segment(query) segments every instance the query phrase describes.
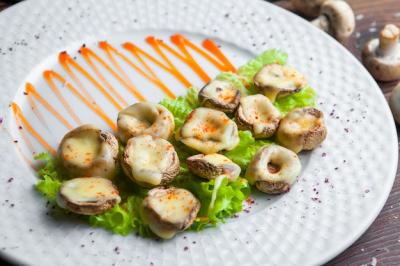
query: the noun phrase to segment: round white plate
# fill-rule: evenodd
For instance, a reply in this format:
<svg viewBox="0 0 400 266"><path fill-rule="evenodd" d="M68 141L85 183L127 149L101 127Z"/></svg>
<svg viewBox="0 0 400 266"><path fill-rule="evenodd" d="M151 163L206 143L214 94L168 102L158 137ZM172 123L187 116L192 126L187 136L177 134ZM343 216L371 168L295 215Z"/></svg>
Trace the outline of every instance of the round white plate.
<svg viewBox="0 0 400 266"><path fill-rule="evenodd" d="M184 1L162 0L82 1L41 0L24 2L0 13L0 106L2 122L0 133L0 164L1 174L0 197L0 254L18 262L38 265L314 265L326 262L344 250L364 232L380 211L390 191L395 174L397 159L397 139L394 123L388 107L376 83L358 61L338 43L300 18L265 2L244 0L189 0ZM220 49L236 67L266 49L279 48L289 53L289 64L304 73L319 95L318 105L325 113L329 134L322 147L301 156L304 168L298 181L289 193L273 198L257 195L250 211L217 227L197 233L186 232L169 241L155 241L133 236L123 237L80 223L47 216L45 202L32 188L38 179L26 161L32 160L32 151L43 151L44 147L32 137L26 124L20 128L8 104L14 101L31 126L53 149L67 129L42 104L32 93L24 94L26 81L32 83L40 95L73 126L90 122L108 128L108 124L82 102L92 97L110 119L115 120L117 109L99 91L99 87L108 90L112 87L121 95L120 100L112 94L117 106L137 101L125 85L131 82L145 98L155 103L166 96L155 84L139 75L130 65L114 54L120 69L115 67L97 42L105 40L133 63L143 69L139 61L120 44L130 42L162 61L145 41L146 36L151 35L164 40L170 47L179 52L176 46L170 42L170 36L178 32L201 48L201 41L209 37L220 45ZM61 66L57 59L59 51L65 51L98 82L91 83L74 70L80 86ZM100 56L125 82L120 81L104 69L99 62L93 62L104 77L102 81L77 51L82 44ZM42 74L45 70L52 70L65 78L66 83L54 83L71 107L68 112L45 81ZM174 77L152 63L148 63L160 80L176 95L184 93L185 87ZM200 87L205 82L183 62L167 52L167 56L189 82ZM220 71L188 47L189 52L211 78ZM67 84L72 84L81 94L84 86L91 96L85 95L80 99L69 90ZM30 96L36 106L32 112Z"/></svg>

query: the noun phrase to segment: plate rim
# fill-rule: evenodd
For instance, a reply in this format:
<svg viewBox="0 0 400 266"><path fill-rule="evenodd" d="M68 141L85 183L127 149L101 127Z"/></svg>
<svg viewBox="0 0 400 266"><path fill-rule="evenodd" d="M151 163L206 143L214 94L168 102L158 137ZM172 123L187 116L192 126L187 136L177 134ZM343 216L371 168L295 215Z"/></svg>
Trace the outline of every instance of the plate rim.
<svg viewBox="0 0 400 266"><path fill-rule="evenodd" d="M381 199L378 203L374 205L373 211L370 211L369 218L365 219L363 224L358 231L346 238L342 243L342 245L336 247L335 250L331 249L329 256L325 256L324 259L319 258L312 260L315 264L323 264L333 259L349 247L367 231L367 230L376 219L380 213L389 196L393 186L396 176L399 154L398 146L397 145L392 148L392 155L396 162L393 165L391 171L390 181L386 187L385 192L385 196L380 198ZM380 101L384 100L385 104L380 107L385 109L385 113L387 116L392 118L390 124L391 136L398 140L398 137L395 123L388 104L381 89L376 82L357 58L341 44L324 32L319 32L329 38L336 48L341 50L342 53L346 53L354 63L359 65L364 71L369 80L374 83L375 87L379 92ZM298 15L273 4L262 0L251 0L253 1L257 1L274 9L279 10L280 13L284 13L288 16L296 17L299 22L303 24L308 24L310 23ZM18 9L25 8L34 3L34 1L22 1L11 6L0 12L0 18L18 11ZM0 251L0 256L14 263L18 263L19 259L8 254L8 252ZM53 1L47 1L50 5Z"/></svg>

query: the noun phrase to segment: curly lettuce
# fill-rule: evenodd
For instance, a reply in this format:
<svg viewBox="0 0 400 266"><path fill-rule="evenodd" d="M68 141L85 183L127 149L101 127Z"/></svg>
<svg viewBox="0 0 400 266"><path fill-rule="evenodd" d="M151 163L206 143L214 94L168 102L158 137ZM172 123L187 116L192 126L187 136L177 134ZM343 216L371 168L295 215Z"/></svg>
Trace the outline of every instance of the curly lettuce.
<svg viewBox="0 0 400 266"><path fill-rule="evenodd" d="M56 158L53 158L50 154L46 153L38 153L33 159L43 162L43 166L38 170L37 175L42 178L37 182L35 187L37 191L39 191L47 200L51 202L55 202L58 191L64 178L62 172L58 167Z"/></svg>
<svg viewBox="0 0 400 266"><path fill-rule="evenodd" d="M140 206L143 200L143 197L138 196L129 196L124 204L116 204L113 208L102 214L96 215L91 215L89 218L89 222L91 226L104 228L116 234L121 234L119 235L125 236L133 232L143 237L153 237L154 235L151 231L148 225L144 223L140 213Z"/></svg>
<svg viewBox="0 0 400 266"><path fill-rule="evenodd" d="M173 184L178 187L182 187L188 189L200 200L201 208L196 219L191 227L192 230L198 231L203 229L208 226L214 226L224 221L228 218L241 211L243 207L243 201L247 199L250 194L251 189L246 179L240 178L230 183L227 178L223 176L219 181L215 180L205 181L195 176L188 172L186 172L177 177ZM217 182L220 184L216 185Z"/></svg>
<svg viewBox="0 0 400 266"><path fill-rule="evenodd" d="M315 91L310 87L308 86L297 92L281 98L279 98L274 102L274 106L280 111L282 115L286 115L289 112L295 108L300 108L310 106L314 107L315 106L316 106L317 95Z"/></svg>
<svg viewBox="0 0 400 266"><path fill-rule="evenodd" d="M245 170L257 151L264 146L272 143L272 141L266 140L256 140L252 135L250 131L239 131L239 135L240 141L238 145L232 150L223 154L227 157L240 166L242 170Z"/></svg>
<svg viewBox="0 0 400 266"><path fill-rule="evenodd" d="M199 107L198 94L198 90L195 88L190 88L185 96L180 96L175 99L165 98L159 103L168 109L174 116L175 124L177 128L181 127L185 120L188 114L195 108Z"/></svg>

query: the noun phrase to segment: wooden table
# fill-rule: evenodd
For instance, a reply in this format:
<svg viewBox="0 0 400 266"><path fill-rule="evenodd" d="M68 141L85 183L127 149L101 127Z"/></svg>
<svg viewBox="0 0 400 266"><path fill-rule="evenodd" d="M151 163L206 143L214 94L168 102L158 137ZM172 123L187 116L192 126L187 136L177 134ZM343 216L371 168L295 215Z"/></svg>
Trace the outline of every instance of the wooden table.
<svg viewBox="0 0 400 266"><path fill-rule="evenodd" d="M400 265L400 168L398 168L395 182L389 198L379 216L365 234L349 248L326 265L380 265ZM343 44L358 58L360 58L360 50L365 41L376 35L380 28L387 23L394 23L400 26L400 0L347 0L354 10L356 17L356 28L354 34ZM389 95L396 82L390 83L378 83L386 97ZM289 10L293 11L290 1L271 1L280 6ZM9 6L11 1L6 1L0 0L0 10ZM3 264L0 259L0 265L5 265Z"/></svg>

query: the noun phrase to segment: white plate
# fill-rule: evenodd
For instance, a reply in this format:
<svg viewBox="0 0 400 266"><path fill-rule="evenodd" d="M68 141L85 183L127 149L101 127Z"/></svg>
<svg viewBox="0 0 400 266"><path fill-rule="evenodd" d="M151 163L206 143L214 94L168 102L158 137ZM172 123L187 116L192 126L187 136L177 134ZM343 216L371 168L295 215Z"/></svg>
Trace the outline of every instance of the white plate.
<svg viewBox="0 0 400 266"><path fill-rule="evenodd" d="M19 262L38 265L154 265L303 265L322 264L337 255L357 239L373 221L381 209L390 191L395 174L397 159L397 139L394 123L385 100L375 82L354 57L335 41L303 20L279 8L261 1L196 0L184 1L161 0L155 1L82 1L41 0L25 2L0 13L0 80L2 129L0 133L0 162L1 176L0 197L0 253ZM67 129L36 101L37 108L44 118L45 124L41 123L32 111L27 96L23 94L25 82L31 82L42 96L75 127L76 122L59 102L43 78L42 71L50 69L59 73L78 88L57 61L58 52L65 50L86 69L90 69L76 50L84 43L111 65L104 52L97 47L97 41L106 40L138 65L137 60L119 44L129 40L153 55L156 54L144 40L146 36L153 35L164 40L175 49L168 36L179 32L199 46L203 39L210 38L219 43L224 54L236 67L267 48L279 48L289 53L289 64L302 71L319 94L319 105L326 115L329 134L322 147L302 156L304 169L297 183L289 193L269 200L258 195L251 211L216 228L197 233L187 232L170 241L158 242L133 236L123 237L71 221L66 221L46 216L45 201L32 189L37 179L23 157L31 161L32 155L24 134L31 143L34 152L45 149L29 135L26 125L19 129L9 107L10 102L16 102L31 125L54 148ZM165 96L157 86L141 77L127 64L121 62L121 67L141 93L150 101L158 101ZM91 122L107 128L107 124L68 91L65 85L57 84L63 96L72 101L71 108L81 122ZM117 110L100 94L96 87L78 77L110 118L114 121ZM185 92L184 86L163 70L151 65L157 75L176 95ZM108 81L128 104L136 100L124 86L95 63ZM193 85L202 86L204 82L188 67L173 56L167 55ZM199 63L210 77L214 76L220 70L200 59ZM96 77L101 87L107 88L104 82ZM196 59L201 58L195 52L188 50Z"/></svg>

